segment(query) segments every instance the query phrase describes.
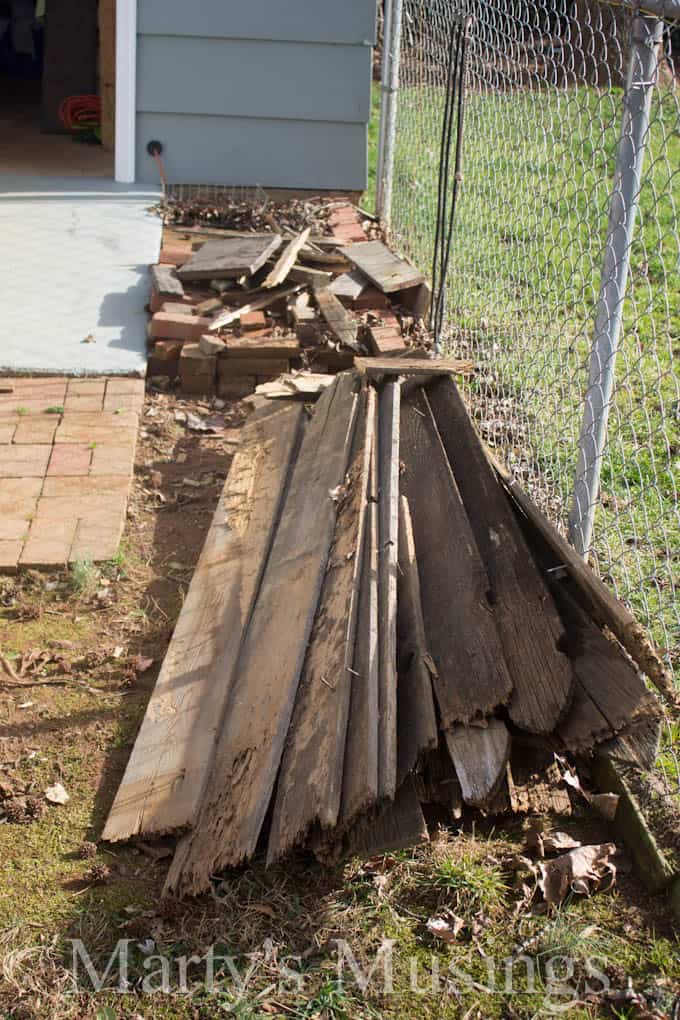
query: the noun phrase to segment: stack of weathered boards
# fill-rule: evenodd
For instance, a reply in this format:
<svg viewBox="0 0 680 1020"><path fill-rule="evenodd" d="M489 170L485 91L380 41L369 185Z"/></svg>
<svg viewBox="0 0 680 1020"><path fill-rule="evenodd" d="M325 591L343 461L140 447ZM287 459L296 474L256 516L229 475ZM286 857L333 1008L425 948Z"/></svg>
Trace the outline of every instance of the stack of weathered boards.
<svg viewBox="0 0 680 1020"><path fill-rule="evenodd" d="M550 787L547 778L521 779L537 745L584 754L603 741L615 752L647 762L654 749L658 708L631 659L597 624L630 618L595 578L583 585L578 562L535 510L519 512L479 443L451 376L437 375L434 361L429 376L343 372L322 394L312 412L294 401L262 401L249 420L104 834L106 840L181 833L166 886L178 895L202 891L218 871L247 861L261 848L271 863L302 846L327 859L351 852L370 853L427 839L423 806L435 802L456 816L463 802L490 810L528 808L534 786Z"/></svg>

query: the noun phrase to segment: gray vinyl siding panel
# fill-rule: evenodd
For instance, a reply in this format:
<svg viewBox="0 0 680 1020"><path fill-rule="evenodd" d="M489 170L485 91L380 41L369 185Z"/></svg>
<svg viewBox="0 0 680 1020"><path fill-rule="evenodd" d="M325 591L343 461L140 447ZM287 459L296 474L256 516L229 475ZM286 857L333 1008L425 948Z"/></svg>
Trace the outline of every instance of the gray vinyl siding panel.
<svg viewBox="0 0 680 1020"><path fill-rule="evenodd" d="M162 139L164 169L170 183L197 184L223 184L233 186L260 186L267 188L343 189L360 191L365 187L367 171L366 125L307 121L289 121L272 119L141 113L137 122L137 176L140 181L158 183L158 169L146 152L146 142L151 139Z"/></svg>
<svg viewBox="0 0 680 1020"><path fill-rule="evenodd" d="M320 120L365 123L370 116L370 93L366 86L371 76L372 55L370 47L357 46L164 36L141 36L138 49L138 111L147 112Z"/></svg>
<svg viewBox="0 0 680 1020"><path fill-rule="evenodd" d="M164 168L170 184L204 184L290 188L363 190L367 174L367 123L369 119L376 3L372 0L211 0L138 0L137 97L136 147L138 180L158 183L158 167L145 148L151 139L162 142Z"/></svg>
<svg viewBox="0 0 680 1020"><path fill-rule="evenodd" d="M198 0L192 4L175 0L139 0L138 17L138 32L143 35L170 35L220 38L363 44L374 45L376 29L376 4L370 0L342 0L332 3L321 0L216 0Z"/></svg>

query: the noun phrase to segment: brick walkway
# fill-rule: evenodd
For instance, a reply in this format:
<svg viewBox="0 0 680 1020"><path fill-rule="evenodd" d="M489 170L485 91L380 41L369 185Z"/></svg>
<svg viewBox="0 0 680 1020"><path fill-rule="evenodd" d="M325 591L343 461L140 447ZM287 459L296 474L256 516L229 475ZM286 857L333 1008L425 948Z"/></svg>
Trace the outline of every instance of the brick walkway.
<svg viewBox="0 0 680 1020"><path fill-rule="evenodd" d="M133 468L138 422L144 398L144 380L114 378L80 379L52 378L0 378L0 572L14 572L20 567L62 567L71 562L107 560L116 557L124 525L127 499ZM2 392L11 386L12 393Z"/></svg>

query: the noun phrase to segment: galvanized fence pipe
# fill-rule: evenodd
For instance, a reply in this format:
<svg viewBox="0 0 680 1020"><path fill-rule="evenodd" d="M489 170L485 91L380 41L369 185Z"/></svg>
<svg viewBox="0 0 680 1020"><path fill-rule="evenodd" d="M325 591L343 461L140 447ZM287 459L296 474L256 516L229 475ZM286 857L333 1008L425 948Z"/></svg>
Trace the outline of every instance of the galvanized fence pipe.
<svg viewBox="0 0 680 1020"><path fill-rule="evenodd" d="M579 442L572 506L569 517L569 539L579 554L585 556L590 548L599 489L602 460L607 437L607 426L614 387L616 362L642 176L642 170L648 138L652 93L657 81L659 45L662 37L663 23L655 17L639 14L633 20L632 41L624 97L624 107L609 214L600 292L595 314L594 339L589 361L589 375Z"/></svg>
<svg viewBox="0 0 680 1020"><path fill-rule="evenodd" d="M384 103L381 107L381 125L379 143L382 147L379 156L376 186L376 212L383 223L389 226L391 213L397 117L397 99L399 84L403 11L403 0L388 0L389 8L390 31L388 36L387 11L383 60L383 97Z"/></svg>

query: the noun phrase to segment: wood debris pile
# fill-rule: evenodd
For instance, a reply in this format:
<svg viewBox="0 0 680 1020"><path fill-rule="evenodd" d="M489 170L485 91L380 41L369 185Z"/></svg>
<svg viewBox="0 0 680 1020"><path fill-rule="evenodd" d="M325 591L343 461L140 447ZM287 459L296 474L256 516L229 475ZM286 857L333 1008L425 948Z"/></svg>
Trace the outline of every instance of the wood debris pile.
<svg viewBox="0 0 680 1020"><path fill-rule="evenodd" d="M324 860L409 846L428 839L427 818L434 808L451 821L467 805L487 811L568 810L569 800L558 763L564 754L589 755L596 746L646 766L654 757L659 726L658 708L632 658L602 627L626 636L629 616L562 540L514 485L505 485L487 458L452 379L433 363L368 359L357 370L341 373L322 392L311 414L302 401L256 399L149 706L103 835L109 840L179 834L166 890L181 895L200 893L221 870L241 865L261 850L271 863L302 847Z"/></svg>
<svg viewBox="0 0 680 1020"><path fill-rule="evenodd" d="M267 221L266 232L215 230L194 227L172 234L166 230L159 264L152 269L149 376L165 387L179 383L182 392L239 399L288 372L334 373L351 367L356 355L401 355L420 345L423 334L422 320L429 306L429 289L421 273L389 251L379 240L368 240L356 208L338 203L322 208L332 233L313 234L310 225L293 234L286 225L275 231Z"/></svg>

